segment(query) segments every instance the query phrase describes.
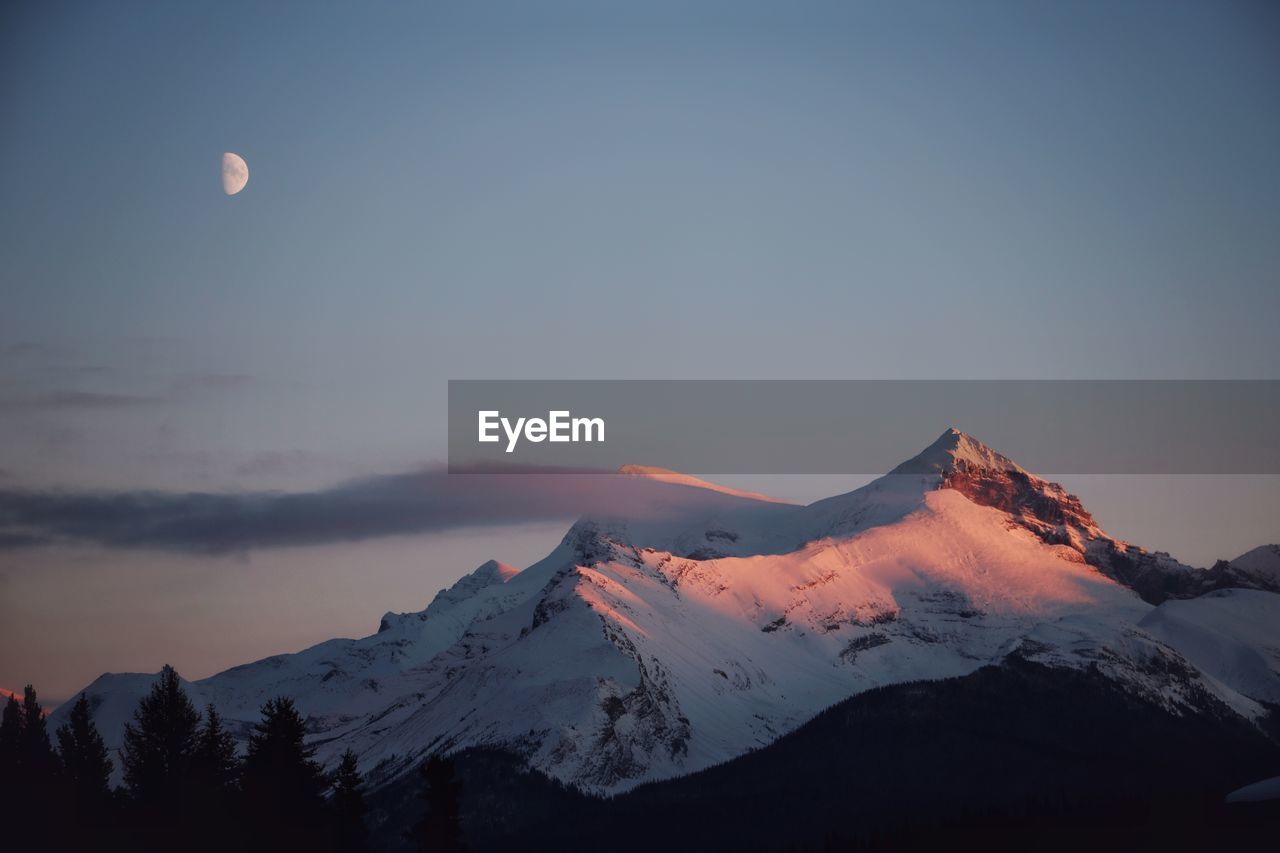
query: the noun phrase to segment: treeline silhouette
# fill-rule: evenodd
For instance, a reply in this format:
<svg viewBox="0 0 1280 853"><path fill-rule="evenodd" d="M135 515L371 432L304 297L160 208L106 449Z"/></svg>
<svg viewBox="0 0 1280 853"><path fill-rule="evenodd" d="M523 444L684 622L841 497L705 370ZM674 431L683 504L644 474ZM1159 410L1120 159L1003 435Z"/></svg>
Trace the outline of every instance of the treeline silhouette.
<svg viewBox="0 0 1280 853"><path fill-rule="evenodd" d="M76 700L66 723L51 736L34 687L27 685L22 701L9 697L0 722L0 825L14 849L177 851L247 850L252 851L304 850L325 853L363 853L369 850L365 785L355 752L345 751L334 771L326 773L305 741L305 723L291 699L279 696L264 703L243 755L238 754L235 738L211 703L201 715L186 694L177 671L166 665L126 726L118 755L124 786L110 785L115 762L93 721L88 698L83 692ZM459 783L450 760L435 756L421 766L420 817L404 835L415 850L443 853L465 850L458 817Z"/></svg>

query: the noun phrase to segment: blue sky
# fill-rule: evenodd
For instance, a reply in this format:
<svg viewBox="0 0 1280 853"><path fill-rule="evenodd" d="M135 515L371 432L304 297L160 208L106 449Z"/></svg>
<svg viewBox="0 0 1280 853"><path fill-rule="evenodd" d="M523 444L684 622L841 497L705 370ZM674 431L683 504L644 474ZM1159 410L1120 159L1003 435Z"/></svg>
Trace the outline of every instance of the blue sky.
<svg viewBox="0 0 1280 853"><path fill-rule="evenodd" d="M0 38L0 478L22 488L309 489L357 476L398 472L443 458L445 383L449 378L1280 378L1274 319L1280 315L1280 12L1268 2L1135 2L498 4L78 3L6 7ZM491 556L480 543L471 562L432 561L433 539L395 565L381 600L361 601L351 617L421 606L439 584ZM1272 482L1249 481L1201 551L1227 557L1256 543L1270 522L1240 522L1278 495ZM1185 516L1141 516L1127 491L1097 492L1120 534L1190 547ZM0 621L45 618L33 565L56 559L0 556L0 576L30 596ZM246 191L229 199L218 189L219 159L226 149L244 155L252 174ZM126 593L137 592L117 557L94 555ZM315 556L338 579L351 563L346 553ZM5 659L0 682L39 675ZM315 640L346 629L318 623ZM512 549L534 552L547 532Z"/></svg>

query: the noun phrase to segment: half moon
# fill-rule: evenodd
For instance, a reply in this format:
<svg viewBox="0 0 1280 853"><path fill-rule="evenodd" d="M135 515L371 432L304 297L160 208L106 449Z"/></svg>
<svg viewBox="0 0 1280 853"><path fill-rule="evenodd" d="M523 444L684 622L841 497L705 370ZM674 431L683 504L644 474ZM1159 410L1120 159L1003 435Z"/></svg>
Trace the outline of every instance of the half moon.
<svg viewBox="0 0 1280 853"><path fill-rule="evenodd" d="M222 155L222 183L224 192L229 196L237 194L246 186L249 176L247 164L241 157L234 153L227 152Z"/></svg>

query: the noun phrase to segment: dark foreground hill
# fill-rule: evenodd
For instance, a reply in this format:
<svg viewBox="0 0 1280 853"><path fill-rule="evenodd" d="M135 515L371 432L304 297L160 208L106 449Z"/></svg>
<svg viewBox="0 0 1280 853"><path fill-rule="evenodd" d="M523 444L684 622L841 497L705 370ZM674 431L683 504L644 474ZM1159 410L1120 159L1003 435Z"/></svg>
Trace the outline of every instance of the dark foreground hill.
<svg viewBox="0 0 1280 853"><path fill-rule="evenodd" d="M517 757L491 751L467 751L455 757L463 785L462 806L466 840L475 851L520 849L616 851L865 849L1164 850L1240 849L1243 844L1273 842L1280 827L1274 809L1224 807L1223 795L1241 785L1280 772L1280 745L1206 694L1195 713L1175 715L1129 693L1095 671L1051 668L1015 657L962 678L894 685L852 697L763 749L690 776L648 785L610 799L590 798L531 771ZM411 789L403 784L381 792L375 803L375 849L396 849L413 800Z"/></svg>

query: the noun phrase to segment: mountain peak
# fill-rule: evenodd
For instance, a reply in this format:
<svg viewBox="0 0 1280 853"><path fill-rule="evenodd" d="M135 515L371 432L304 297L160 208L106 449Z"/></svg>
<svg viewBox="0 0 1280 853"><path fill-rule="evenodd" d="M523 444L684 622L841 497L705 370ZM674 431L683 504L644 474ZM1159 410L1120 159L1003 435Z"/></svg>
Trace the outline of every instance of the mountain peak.
<svg viewBox="0 0 1280 853"><path fill-rule="evenodd" d="M916 456L893 469L890 474L946 474L961 470L981 470L1026 472L1012 460L993 450L977 439L951 426L929 446Z"/></svg>
<svg viewBox="0 0 1280 853"><path fill-rule="evenodd" d="M1280 583L1280 544L1271 544L1258 547L1230 561L1232 567L1246 574L1275 583Z"/></svg>
<svg viewBox="0 0 1280 853"><path fill-rule="evenodd" d="M470 576L476 578L481 585L493 583L504 583L520 572L518 568L491 558L473 571Z"/></svg>

